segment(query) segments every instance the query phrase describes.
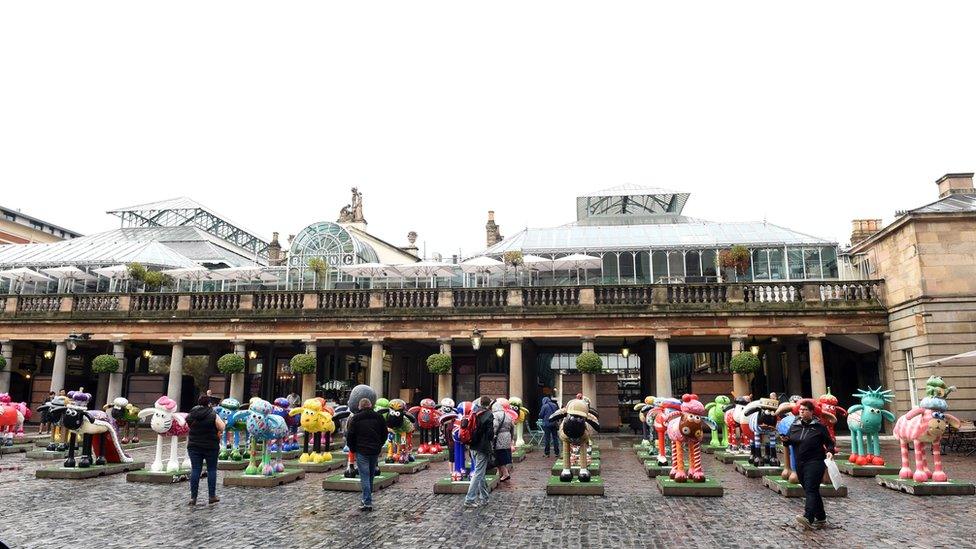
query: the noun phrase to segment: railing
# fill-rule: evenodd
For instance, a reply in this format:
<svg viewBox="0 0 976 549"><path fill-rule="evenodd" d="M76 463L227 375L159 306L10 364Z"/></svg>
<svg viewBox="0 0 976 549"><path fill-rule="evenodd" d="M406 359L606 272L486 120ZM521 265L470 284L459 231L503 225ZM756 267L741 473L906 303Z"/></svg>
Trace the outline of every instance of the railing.
<svg viewBox="0 0 976 549"><path fill-rule="evenodd" d="M72 310L80 312L115 311L119 310L120 302L119 296L115 295L94 295L79 295L75 297Z"/></svg>
<svg viewBox="0 0 976 549"><path fill-rule="evenodd" d="M533 288L523 289L523 306L527 307L544 306L556 306L579 305L579 288L552 287L550 288Z"/></svg>
<svg viewBox="0 0 976 549"><path fill-rule="evenodd" d="M486 289L460 289L452 291L453 299L453 306L456 308L479 308L504 307L508 305L508 290L500 289L484 288Z"/></svg>
<svg viewBox="0 0 976 549"><path fill-rule="evenodd" d="M801 288L797 286L789 284L774 284L772 285L748 285L743 287L743 298L744 302L757 303L797 302L803 300Z"/></svg>
<svg viewBox="0 0 976 549"><path fill-rule="evenodd" d="M19 312L55 312L60 310L62 300L61 296L20 296L18 303Z"/></svg>
<svg viewBox="0 0 976 549"><path fill-rule="evenodd" d="M319 293L318 308L323 309L364 309L369 307L370 299L370 291L329 291Z"/></svg>
<svg viewBox="0 0 976 549"><path fill-rule="evenodd" d="M197 294L191 295L190 310L211 311L236 310L240 308L240 294L216 293L208 293L204 294Z"/></svg>
<svg viewBox="0 0 976 549"><path fill-rule="evenodd" d="M595 305L650 305L652 302L652 287L644 286L630 286L606 287L600 286L594 288Z"/></svg>
<svg viewBox="0 0 976 549"><path fill-rule="evenodd" d="M384 303L387 308L434 308L438 306L438 291L434 290L422 290L400 289L398 290L388 290L384 292Z"/></svg>
<svg viewBox="0 0 976 549"><path fill-rule="evenodd" d="M727 286L718 284L701 285L693 284L668 285L668 303L673 304L679 304L687 303L691 304L706 303L727 303Z"/></svg>
<svg viewBox="0 0 976 549"><path fill-rule="evenodd" d="M260 293L255 293L253 299L253 308L256 310L295 310L303 308L304 294L297 292L262 292Z"/></svg>
<svg viewBox="0 0 976 549"><path fill-rule="evenodd" d="M865 282L850 282L842 284L823 284L819 285L820 295L821 302L836 301L877 300L880 302L883 298L881 283L876 281L869 281Z"/></svg>
<svg viewBox="0 0 976 549"><path fill-rule="evenodd" d="M175 311L178 306L178 296L174 294L137 294L132 297L131 306L131 311L144 311L148 312L159 311Z"/></svg>

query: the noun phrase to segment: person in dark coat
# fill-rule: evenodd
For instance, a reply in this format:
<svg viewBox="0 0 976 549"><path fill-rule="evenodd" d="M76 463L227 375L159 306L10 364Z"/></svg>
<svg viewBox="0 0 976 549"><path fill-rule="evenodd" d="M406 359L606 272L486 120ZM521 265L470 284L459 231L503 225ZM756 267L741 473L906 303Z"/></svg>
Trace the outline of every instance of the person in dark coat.
<svg viewBox="0 0 976 549"><path fill-rule="evenodd" d="M362 398L358 403L359 411L355 413L349 421L346 433L346 442L350 451L355 453L356 465L359 472L362 494L360 510L368 512L373 510L372 505L373 476L378 472L378 457L383 446L387 439L388 431L383 417L373 409L373 402L367 398Z"/></svg>
<svg viewBox="0 0 976 549"><path fill-rule="evenodd" d="M219 438L220 434L225 428L225 423L218 417L213 409L213 401L209 395L201 395L198 400L198 405L191 409L187 416L187 423L189 427L187 450L191 465L190 483L191 497L189 505L195 505L197 498L203 463L207 463L209 504L216 504L220 500L216 495L217 467L218 455L220 447Z"/></svg>
<svg viewBox="0 0 976 549"><path fill-rule="evenodd" d="M540 410L539 417L542 422L542 426L544 437L544 457L550 457L550 443L551 445L553 454L559 454L560 450L560 444L558 438L558 425L551 424L548 418L559 409L558 405L551 397L543 397L542 405Z"/></svg>
<svg viewBox="0 0 976 549"><path fill-rule="evenodd" d="M826 469L825 459L832 459L836 449L828 430L814 415L815 402L810 399L804 399L799 402L799 419L793 423L788 433L783 439L783 443L792 447L796 463L796 471L806 496L804 515L797 515L796 520L801 527L808 530L814 527L821 527L827 522L820 488Z"/></svg>
<svg viewBox="0 0 976 549"><path fill-rule="evenodd" d="M489 492L486 481L486 477L489 455L493 453L495 428L493 415L491 412L492 398L483 396L474 402L473 409L476 415L477 424L469 448L474 469L466 496L463 504L465 508L472 508L489 503Z"/></svg>

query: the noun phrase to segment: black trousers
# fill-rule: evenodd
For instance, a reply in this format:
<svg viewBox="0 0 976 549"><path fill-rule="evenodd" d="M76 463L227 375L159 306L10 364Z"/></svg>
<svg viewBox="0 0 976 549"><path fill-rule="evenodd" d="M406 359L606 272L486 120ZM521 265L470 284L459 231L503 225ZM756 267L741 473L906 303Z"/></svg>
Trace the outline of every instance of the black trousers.
<svg viewBox="0 0 976 549"><path fill-rule="evenodd" d="M823 460L812 460L797 464L797 472L800 483L804 489L805 493L805 510L804 515L809 521L820 520L825 520L826 518L822 497L820 493L820 485L826 470L826 466Z"/></svg>

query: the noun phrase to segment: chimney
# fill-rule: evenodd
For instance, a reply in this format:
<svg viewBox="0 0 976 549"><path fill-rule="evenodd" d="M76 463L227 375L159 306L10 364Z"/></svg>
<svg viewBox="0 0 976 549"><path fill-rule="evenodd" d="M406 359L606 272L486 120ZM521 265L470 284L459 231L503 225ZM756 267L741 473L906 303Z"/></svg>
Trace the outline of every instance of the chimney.
<svg viewBox="0 0 976 549"><path fill-rule="evenodd" d="M973 178L974 174L970 173L950 173L946 174L936 181L939 191L939 199L944 198L953 194L976 194L976 190L974 190Z"/></svg>
<svg viewBox="0 0 976 549"><path fill-rule="evenodd" d="M488 211L488 220L486 227L487 246L490 247L504 239L500 232L500 227L495 223L494 216L494 211Z"/></svg>
<svg viewBox="0 0 976 549"><path fill-rule="evenodd" d="M881 223L881 219L856 219L852 221L851 246L856 245L880 231Z"/></svg>

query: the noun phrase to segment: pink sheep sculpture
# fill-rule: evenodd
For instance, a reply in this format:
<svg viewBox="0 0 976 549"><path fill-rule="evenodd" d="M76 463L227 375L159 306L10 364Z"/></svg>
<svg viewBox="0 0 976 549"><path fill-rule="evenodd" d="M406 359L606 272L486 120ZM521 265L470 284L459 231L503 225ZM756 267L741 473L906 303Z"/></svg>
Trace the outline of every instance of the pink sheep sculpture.
<svg viewBox="0 0 976 549"><path fill-rule="evenodd" d="M170 458L165 468L168 473L190 468L188 457L184 460L181 468L181 462L178 456L179 452L179 437L187 437L189 429L186 419L187 413L176 412L178 404L167 396L161 396L154 404L153 408L142 409L139 413L139 418L143 419L151 416L150 425L153 431L157 433L157 441L155 458L150 467L151 472L160 472L164 471L162 456L164 441L164 437L170 437L171 443L171 449Z"/></svg>
<svg viewBox="0 0 976 549"><path fill-rule="evenodd" d="M954 390L954 386L947 387L941 377L931 376L927 382L926 395L919 404L897 420L893 432L900 442L901 454L901 468L898 476L903 479L912 479L919 483L928 481L945 482L949 479L943 470L940 445L941 438L949 425L958 429L961 424L959 419L947 412L948 406L945 397ZM926 443L931 445L934 471L930 471L927 464L925 448ZM915 461L915 469L914 474L910 468L908 442L914 443Z"/></svg>

